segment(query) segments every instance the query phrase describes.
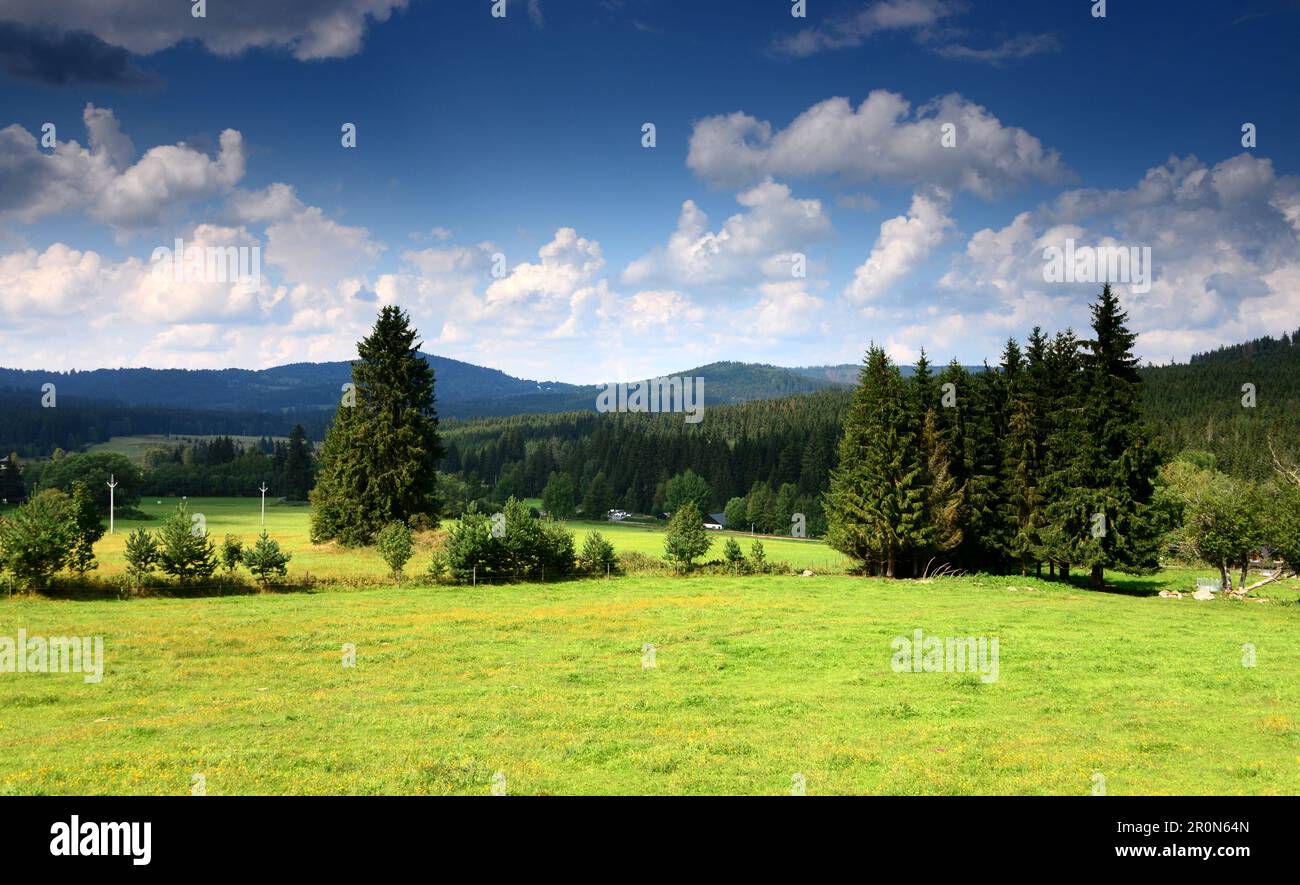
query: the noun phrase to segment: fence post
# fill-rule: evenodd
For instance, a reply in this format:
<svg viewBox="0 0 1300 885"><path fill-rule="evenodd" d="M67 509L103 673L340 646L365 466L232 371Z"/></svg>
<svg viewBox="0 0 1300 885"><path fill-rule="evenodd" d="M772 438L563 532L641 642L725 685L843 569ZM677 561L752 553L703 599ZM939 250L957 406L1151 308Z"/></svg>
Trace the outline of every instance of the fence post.
<svg viewBox="0 0 1300 885"><path fill-rule="evenodd" d="M473 566L472 583L472 587L476 587L476 580L477 566L475 565Z"/></svg>

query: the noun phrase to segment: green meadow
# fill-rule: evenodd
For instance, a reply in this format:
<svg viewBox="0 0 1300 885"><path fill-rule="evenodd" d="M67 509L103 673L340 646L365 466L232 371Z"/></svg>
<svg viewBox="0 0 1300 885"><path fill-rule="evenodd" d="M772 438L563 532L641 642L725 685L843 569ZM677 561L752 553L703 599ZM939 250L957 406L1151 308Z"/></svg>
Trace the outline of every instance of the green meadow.
<svg viewBox="0 0 1300 885"><path fill-rule="evenodd" d="M1015 577L890 581L847 576L635 576L507 586L391 586L375 554L309 545L306 507L268 506L267 527L294 555L293 570L342 580L318 590L191 598L82 599L0 598L0 636L103 636L103 681L88 685L80 673L0 674L0 794L185 794L200 773L208 794L488 794L499 771L510 794L788 794L797 774L810 794L1089 794L1101 774L1108 794L1294 794L1300 791L1300 643L1296 643L1298 581L1266 586L1268 604L1159 598L1159 588L1190 589L1199 571L1169 571L1145 579L1113 575L1114 593ZM989 682L973 672L894 672L895 637L996 637L999 678ZM229 530L251 540L259 528L257 500L192 501L217 538ZM832 554L815 542L768 540L769 557L814 565ZM606 530L619 550L658 551L657 531L621 526ZM120 569L120 546L132 520L98 547L106 574ZM172 508L153 499L142 508L156 517ZM355 667L343 666L343 648L355 646ZM420 571L429 557L421 550L409 568Z"/></svg>

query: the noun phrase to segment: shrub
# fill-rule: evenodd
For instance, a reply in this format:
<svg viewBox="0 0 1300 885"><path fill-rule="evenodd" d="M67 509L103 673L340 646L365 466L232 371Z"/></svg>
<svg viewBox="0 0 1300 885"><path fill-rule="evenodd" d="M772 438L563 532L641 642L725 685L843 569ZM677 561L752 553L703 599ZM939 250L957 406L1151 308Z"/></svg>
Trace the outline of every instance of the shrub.
<svg viewBox="0 0 1300 885"><path fill-rule="evenodd" d="M723 556L728 571L734 574L741 573L746 570L747 564L743 553L738 543L734 537L729 537L724 546Z"/></svg>
<svg viewBox="0 0 1300 885"><path fill-rule="evenodd" d="M377 539L378 550L388 566L392 577L400 583L404 566L412 555L413 543L410 529L405 522L391 520L379 533Z"/></svg>
<svg viewBox="0 0 1300 885"><path fill-rule="evenodd" d="M559 577L571 574L575 571L577 561L575 553L575 538L573 533L569 531L559 522L552 519L548 519L540 523L540 577Z"/></svg>
<svg viewBox="0 0 1300 885"><path fill-rule="evenodd" d="M228 576L232 575L236 568L241 564L243 557L243 548L242 541L237 536L226 534L223 541L220 554L222 565Z"/></svg>
<svg viewBox="0 0 1300 885"><path fill-rule="evenodd" d="M125 552L128 575L137 589L141 587L145 578L154 571L159 561L160 553L158 542L152 533L143 528L137 528L128 535Z"/></svg>
<svg viewBox="0 0 1300 885"><path fill-rule="evenodd" d="M574 536L558 522L540 519L522 502L510 496L500 513L489 517L478 512L476 505L471 505L450 533L445 548L450 572L457 581L468 582L474 578L507 577L517 578L540 577L557 577L571 573L575 567Z"/></svg>
<svg viewBox="0 0 1300 885"><path fill-rule="evenodd" d="M284 577L287 572L287 564L292 556L281 551L278 542L269 538L267 532L263 530L254 546L243 551L243 563L265 589L273 577Z"/></svg>
<svg viewBox="0 0 1300 885"><path fill-rule="evenodd" d="M757 573L767 573L771 571L771 568L767 562L763 545L761 541L754 541L751 547L750 557L753 571Z"/></svg>
<svg viewBox="0 0 1300 885"><path fill-rule="evenodd" d="M694 503L688 502L674 513L669 523L665 544L665 559L674 564L678 571L689 570L694 560L708 551L712 542L703 526L702 515Z"/></svg>
<svg viewBox="0 0 1300 885"><path fill-rule="evenodd" d="M210 578L218 566L215 548L206 529L201 527L196 516L192 517L185 502L181 502L175 511L162 526L159 533L161 549L159 557L159 564L163 572L178 579L183 584L193 580Z"/></svg>
<svg viewBox="0 0 1300 885"><path fill-rule="evenodd" d="M497 566L502 574L518 578L558 577L572 572L575 564L574 547L574 536L559 523L552 520L541 520L524 504L511 496L506 502L500 517L494 517L503 531L501 539L501 558Z"/></svg>
<svg viewBox="0 0 1300 885"><path fill-rule="evenodd" d="M593 574L606 574L614 570L617 560L613 545L598 532L590 532L584 542L581 554L578 558L578 565L581 571Z"/></svg>
<svg viewBox="0 0 1300 885"><path fill-rule="evenodd" d="M486 577L489 573L499 571L503 556L502 540L493 536L491 522L488 516L479 512L476 503L471 503L459 521L451 528L444 549L450 573L457 581L470 582L475 574Z"/></svg>
<svg viewBox="0 0 1300 885"><path fill-rule="evenodd" d="M52 576L66 565L76 542L76 533L71 500L58 490L47 490L39 493L11 514L0 519L0 567L11 572L20 586L35 589L44 589Z"/></svg>
<svg viewBox="0 0 1300 885"><path fill-rule="evenodd" d="M625 574L665 574L671 569L670 565L662 559L637 551L623 551L617 555L617 567L619 572Z"/></svg>
<svg viewBox="0 0 1300 885"><path fill-rule="evenodd" d="M427 570L428 576L436 582L444 582L452 577L450 558L445 550L438 550L434 552Z"/></svg>
<svg viewBox="0 0 1300 885"><path fill-rule="evenodd" d="M79 479L72 483L71 506L71 517L74 527L74 539L68 560L68 567L82 576L88 571L98 567L94 554L94 544L104 536L106 530L102 523L94 501L85 483Z"/></svg>

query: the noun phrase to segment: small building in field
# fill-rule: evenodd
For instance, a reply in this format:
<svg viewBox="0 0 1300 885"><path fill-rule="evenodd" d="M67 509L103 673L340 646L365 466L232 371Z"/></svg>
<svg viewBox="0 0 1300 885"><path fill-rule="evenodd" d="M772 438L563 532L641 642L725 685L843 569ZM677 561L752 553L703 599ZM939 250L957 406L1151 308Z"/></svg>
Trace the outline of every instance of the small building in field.
<svg viewBox="0 0 1300 885"><path fill-rule="evenodd" d="M708 514L703 519L704 528L710 530L720 530L724 528L725 524L725 516L722 514Z"/></svg>

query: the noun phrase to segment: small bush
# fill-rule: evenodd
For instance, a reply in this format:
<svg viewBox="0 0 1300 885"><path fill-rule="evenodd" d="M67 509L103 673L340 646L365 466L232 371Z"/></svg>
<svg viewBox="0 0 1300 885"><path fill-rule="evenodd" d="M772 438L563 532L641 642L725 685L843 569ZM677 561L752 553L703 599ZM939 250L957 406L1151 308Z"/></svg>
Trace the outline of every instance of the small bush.
<svg viewBox="0 0 1300 885"><path fill-rule="evenodd" d="M187 502L181 502L159 531L161 548L159 564L163 572L180 580L183 584L198 579L209 579L216 570L218 565L215 547L205 527L200 533L195 519L189 514Z"/></svg>
<svg viewBox="0 0 1300 885"><path fill-rule="evenodd" d="M724 546L723 554L728 573L736 574L742 573L747 570L747 564L740 546L734 537L729 537Z"/></svg>
<svg viewBox="0 0 1300 885"><path fill-rule="evenodd" d="M228 576L232 575L236 568L241 564L243 556L243 548L242 541L236 536L226 533L221 548L221 562Z"/></svg>
<svg viewBox="0 0 1300 885"><path fill-rule="evenodd" d="M436 550L433 555L427 570L427 576L439 584L452 579L450 559L445 550Z"/></svg>
<svg viewBox="0 0 1300 885"><path fill-rule="evenodd" d="M141 588L145 579L156 569L160 556L158 541L152 533L143 528L137 528L129 534L126 542L125 555L128 576L136 590Z"/></svg>
<svg viewBox="0 0 1300 885"><path fill-rule="evenodd" d="M256 544L243 552L243 563L265 589L274 577L284 577L287 573L287 564L292 556L281 551L278 542L269 538L267 532L263 530Z"/></svg>
<svg viewBox="0 0 1300 885"><path fill-rule="evenodd" d="M619 572L630 574L664 574L674 570L663 560L638 551L625 551L618 554L617 560Z"/></svg>
<svg viewBox="0 0 1300 885"><path fill-rule="evenodd" d="M78 538L71 500L62 492L51 489L39 493L6 517L0 519L0 569L7 569L21 588L45 589L53 575L66 565Z"/></svg>
<svg viewBox="0 0 1300 885"><path fill-rule="evenodd" d="M582 551L578 559L578 566L581 571L591 574L606 574L615 570L617 559L613 545L598 532L590 532L584 542Z"/></svg>
<svg viewBox="0 0 1300 885"><path fill-rule="evenodd" d="M391 576L400 583L404 567L412 555L413 543L410 529L405 522L391 521L379 533L377 539L378 550L389 568Z"/></svg>

